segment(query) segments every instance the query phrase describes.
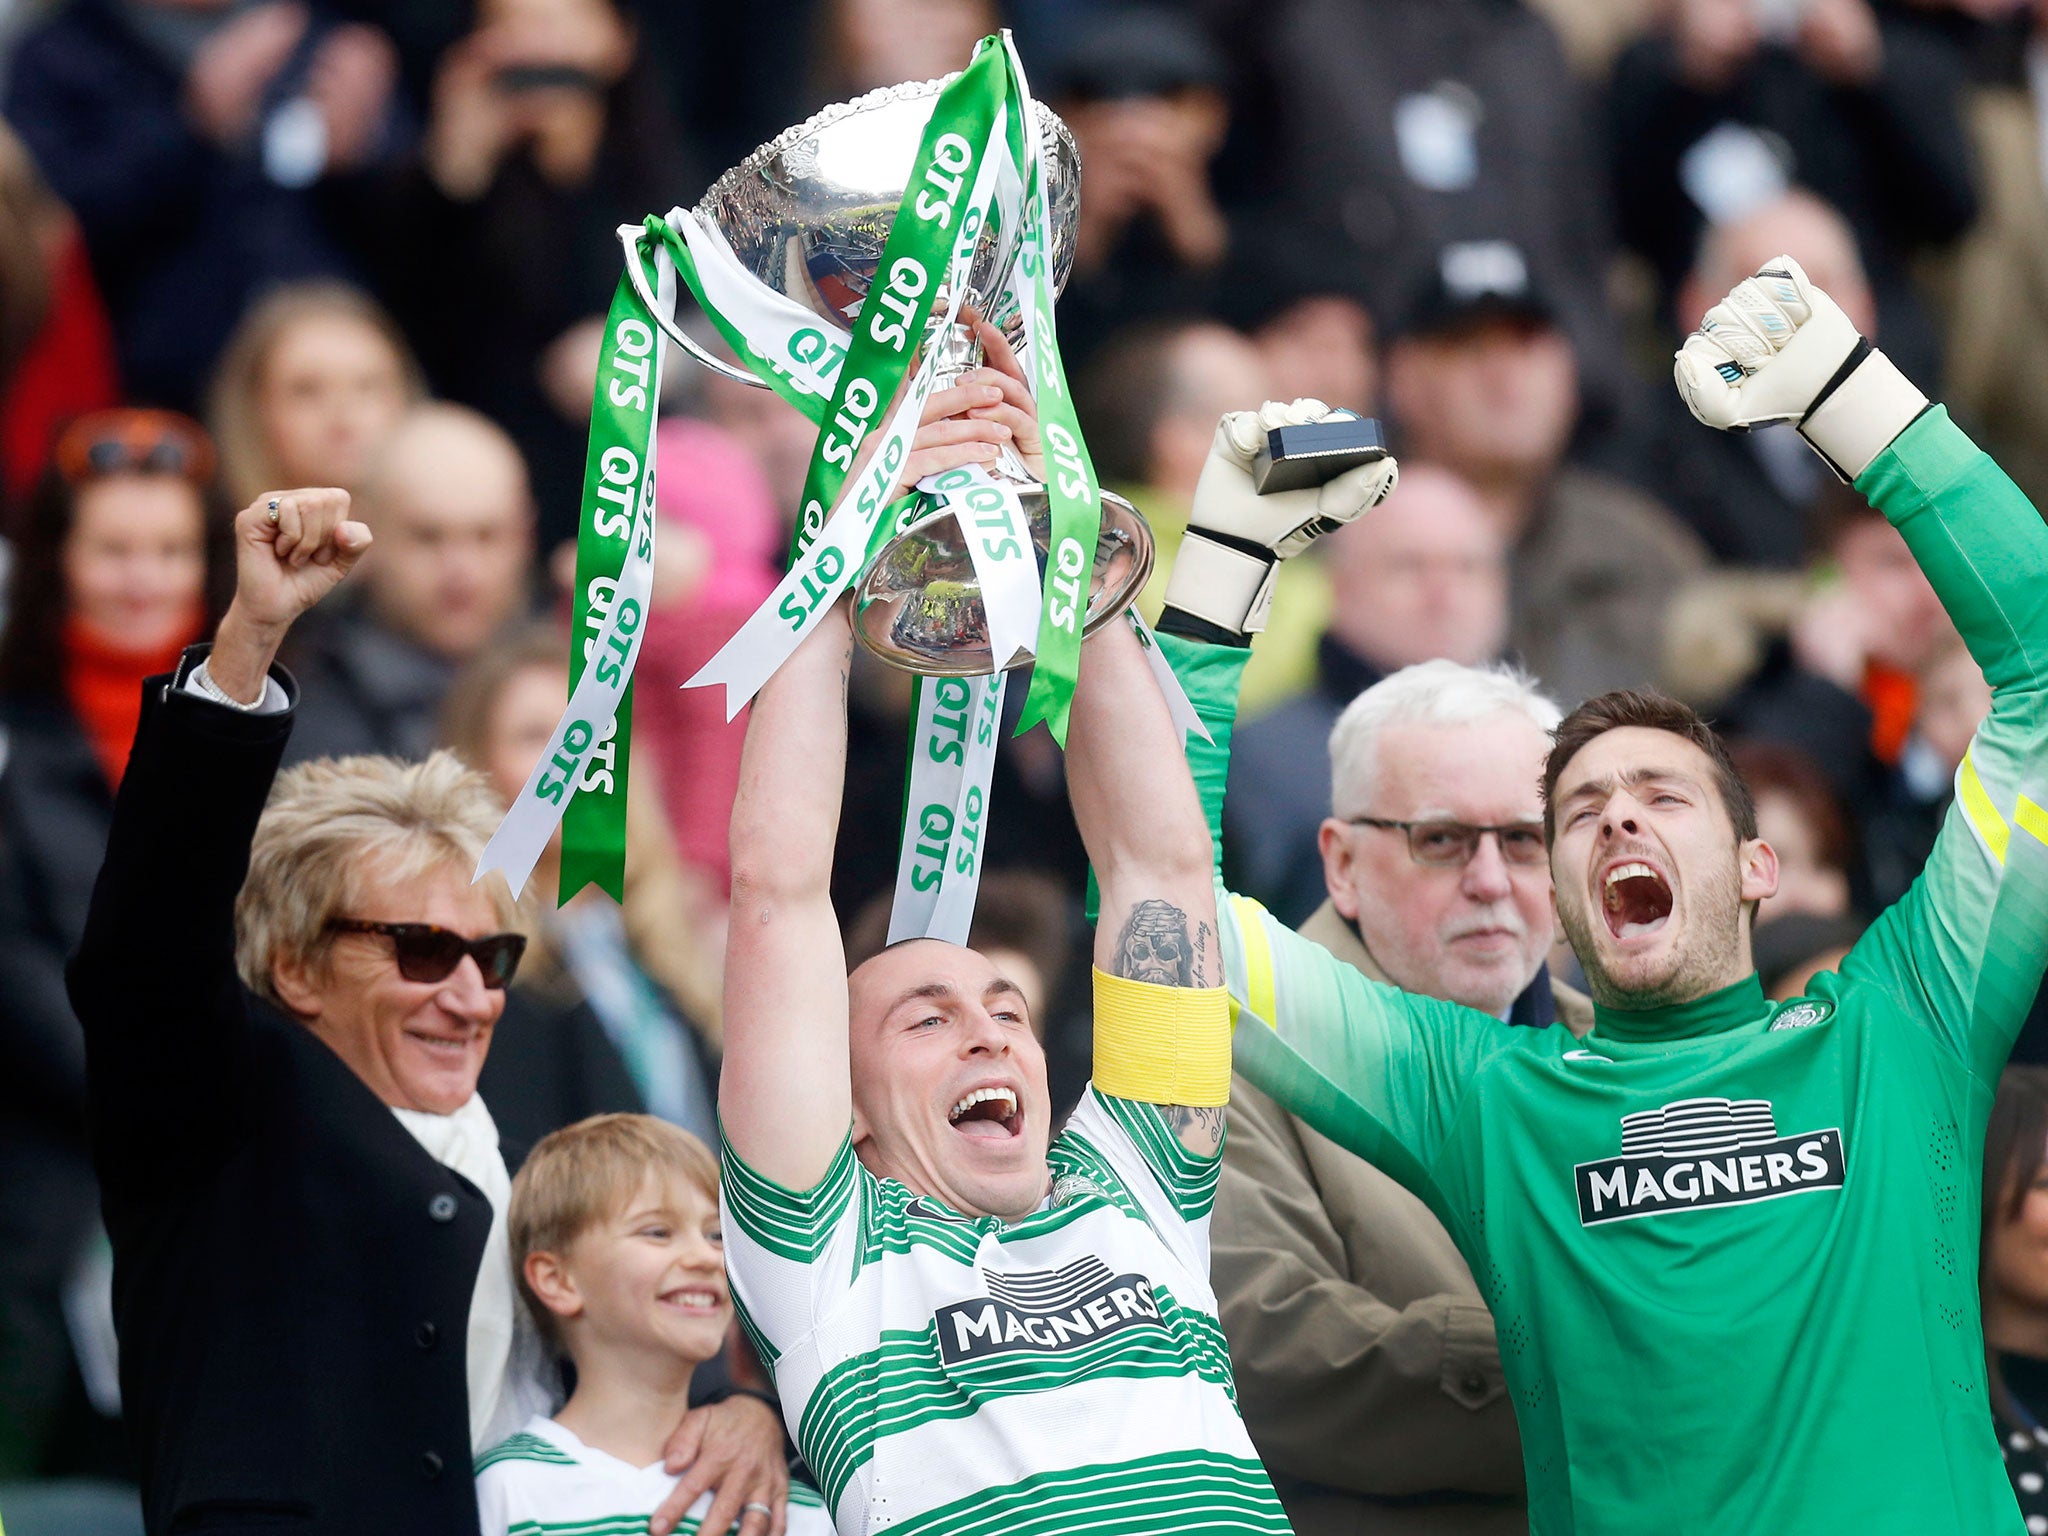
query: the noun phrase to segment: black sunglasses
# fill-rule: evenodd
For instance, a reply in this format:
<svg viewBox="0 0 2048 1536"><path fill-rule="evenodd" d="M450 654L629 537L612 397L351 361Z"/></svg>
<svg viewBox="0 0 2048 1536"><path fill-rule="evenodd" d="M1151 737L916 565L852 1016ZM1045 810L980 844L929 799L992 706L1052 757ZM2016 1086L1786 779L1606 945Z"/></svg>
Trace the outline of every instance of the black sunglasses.
<svg viewBox="0 0 2048 1536"><path fill-rule="evenodd" d="M405 979L419 983L437 983L447 978L466 955L476 961L484 986L494 990L504 989L514 976L527 942L525 935L514 933L491 934L471 940L452 930L425 923L381 922L338 917L327 924L330 931L385 936L392 940L399 972Z"/></svg>

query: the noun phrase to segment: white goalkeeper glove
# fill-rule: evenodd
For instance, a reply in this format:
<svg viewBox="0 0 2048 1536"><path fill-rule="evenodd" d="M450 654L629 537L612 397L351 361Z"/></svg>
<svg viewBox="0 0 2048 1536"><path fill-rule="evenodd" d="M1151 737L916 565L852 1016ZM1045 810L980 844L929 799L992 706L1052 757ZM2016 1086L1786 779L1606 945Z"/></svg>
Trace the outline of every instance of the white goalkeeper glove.
<svg viewBox="0 0 2048 1536"><path fill-rule="evenodd" d="M1349 522L1387 497L1397 483L1398 465L1392 455L1357 466L1316 488L1257 494L1250 479L1253 461L1271 428L1356 416L1311 398L1288 403L1268 402L1258 410L1223 415L1197 485L1187 533L1177 553L1164 604L1237 637L1265 628L1278 562L1301 552L1320 536Z"/></svg>
<svg viewBox="0 0 2048 1536"><path fill-rule="evenodd" d="M1736 286L1725 301L1714 306L1676 356L1675 381L1691 412L1703 423L1726 431L1780 422L1792 422L1842 479L1852 481L1928 406L1928 398L1858 332L1838 305L1810 282L1795 260L1782 255Z"/></svg>

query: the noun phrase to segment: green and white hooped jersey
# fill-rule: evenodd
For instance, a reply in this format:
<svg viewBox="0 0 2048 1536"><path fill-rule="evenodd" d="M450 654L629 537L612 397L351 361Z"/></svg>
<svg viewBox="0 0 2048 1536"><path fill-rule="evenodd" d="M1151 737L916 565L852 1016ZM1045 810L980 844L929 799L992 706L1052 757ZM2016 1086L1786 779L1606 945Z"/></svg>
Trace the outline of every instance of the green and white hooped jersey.
<svg viewBox="0 0 2048 1536"><path fill-rule="evenodd" d="M679 1480L659 1463L640 1468L587 1445L551 1418L536 1415L520 1431L478 1457L475 1464L481 1536L644 1536L648 1520ZM816 1489L792 1480L787 1519L787 1536L832 1536L832 1522ZM701 1536L700 1524L714 1497L709 1491L695 1503L675 1529L676 1536Z"/></svg>
<svg viewBox="0 0 2048 1536"><path fill-rule="evenodd" d="M1040 1210L1016 1223L962 1216L860 1166L848 1139L816 1188L793 1192L755 1173L726 1149L723 1166L726 1257L741 1320L774 1372L788 1422L843 1536L890 1530L916 1536L1044 1536L1086 1530L1093 1536L1152 1536L1152 1532L1285 1533L1289 1527L1237 1412L1226 1347L1209 1282L1208 1225L1220 1160L1188 1153L1155 1107L1090 1091L1049 1150L1052 1191Z"/></svg>

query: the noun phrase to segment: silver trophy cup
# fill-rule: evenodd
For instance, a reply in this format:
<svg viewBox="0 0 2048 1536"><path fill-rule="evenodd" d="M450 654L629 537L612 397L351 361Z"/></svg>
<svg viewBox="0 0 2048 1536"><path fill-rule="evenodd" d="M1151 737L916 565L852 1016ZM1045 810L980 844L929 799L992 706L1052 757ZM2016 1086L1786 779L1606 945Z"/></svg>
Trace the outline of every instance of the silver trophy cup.
<svg viewBox="0 0 2048 1536"><path fill-rule="evenodd" d="M762 146L713 184L693 211L700 220L717 227L744 268L763 285L805 307L842 332L850 332L873 281L937 96L948 79L894 85L827 108ZM911 524L874 557L855 586L856 630L865 645L886 661L925 675L979 675L1032 659L991 655L987 616L965 538L954 512L943 503ZM1144 518L1125 499L1106 492L1084 627L1089 633L1128 606L1148 578L1154 542ZM1071 271L1079 196L1079 156L1070 132L1054 112L1036 106L1047 186L1055 290ZM1021 316L1000 301L1018 254L1018 232L997 208L980 234L962 305L987 317L1016 345L1024 338ZM926 346L940 348L939 389L981 364L983 350L972 325L961 321L939 335L950 297L941 285ZM1008 451L990 473L1017 489L1043 572L1050 549L1050 502L1046 491ZM659 326L696 361L730 379L762 389L768 385L706 351L650 303Z"/></svg>

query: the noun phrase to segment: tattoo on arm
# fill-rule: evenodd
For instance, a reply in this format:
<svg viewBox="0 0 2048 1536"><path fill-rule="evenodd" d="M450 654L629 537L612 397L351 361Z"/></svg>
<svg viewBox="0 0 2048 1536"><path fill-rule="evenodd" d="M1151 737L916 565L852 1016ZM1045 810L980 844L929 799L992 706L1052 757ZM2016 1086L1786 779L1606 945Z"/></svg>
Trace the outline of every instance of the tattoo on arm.
<svg viewBox="0 0 2048 1536"><path fill-rule="evenodd" d="M1224 1138L1226 1112L1225 1107L1161 1106L1161 1113L1183 1146L1198 1153L1209 1154L1220 1148Z"/></svg>
<svg viewBox="0 0 2048 1536"><path fill-rule="evenodd" d="M1135 905L1119 937L1113 960L1112 973L1124 978L1163 986L1188 987L1199 985L1207 967L1210 925L1204 921L1190 926L1186 911L1163 900L1149 899Z"/></svg>

